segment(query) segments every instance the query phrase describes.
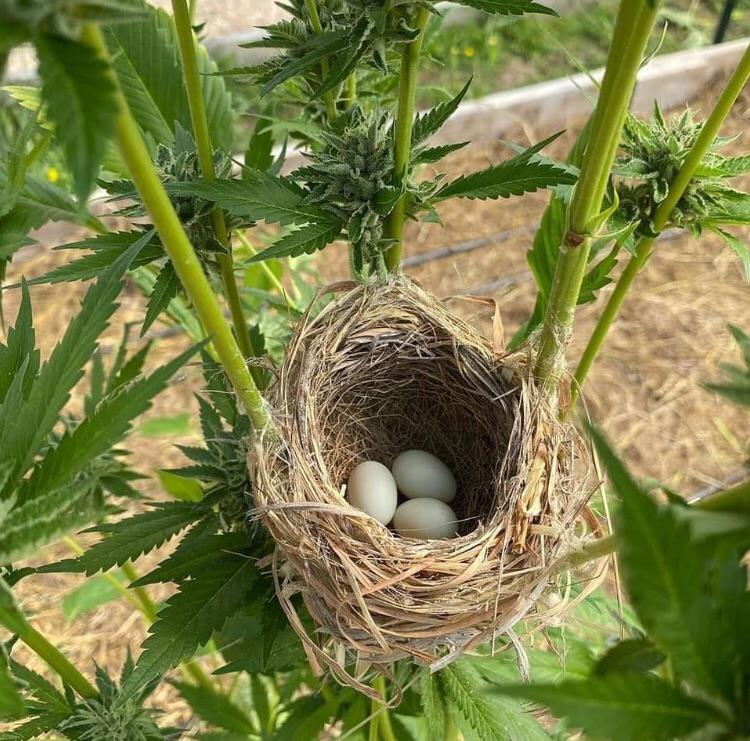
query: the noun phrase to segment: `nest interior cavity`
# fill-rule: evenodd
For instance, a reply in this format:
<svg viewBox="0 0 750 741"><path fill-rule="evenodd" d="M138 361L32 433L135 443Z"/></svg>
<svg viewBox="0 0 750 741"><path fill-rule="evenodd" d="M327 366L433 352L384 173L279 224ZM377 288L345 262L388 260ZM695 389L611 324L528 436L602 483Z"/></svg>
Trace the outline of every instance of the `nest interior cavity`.
<svg viewBox="0 0 750 741"><path fill-rule="evenodd" d="M574 476L578 446L573 431L549 413L531 378L525 353L503 354L414 283L401 279L386 285L338 285L335 298L300 324L270 395L277 432L264 436L253 453L258 513L277 544L273 570L281 603L304 642L313 665L327 666L345 681L360 686L346 667L353 657L362 665L387 663L409 656L434 666L509 628L526 614L550 580L549 566L570 541L570 529L586 500ZM377 460L388 466L401 451L417 448L434 453L452 469L459 487L453 506L460 522L458 537L446 541L403 538L347 503L343 492L351 470L363 460ZM293 596L299 593L317 628L313 634L305 630L294 607Z"/></svg>

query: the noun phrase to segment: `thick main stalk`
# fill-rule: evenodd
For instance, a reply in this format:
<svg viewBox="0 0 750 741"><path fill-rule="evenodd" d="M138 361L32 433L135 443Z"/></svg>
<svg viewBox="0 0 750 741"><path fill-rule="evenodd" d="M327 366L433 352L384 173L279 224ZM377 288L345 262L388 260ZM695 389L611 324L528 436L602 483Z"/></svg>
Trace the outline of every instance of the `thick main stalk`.
<svg viewBox="0 0 750 741"><path fill-rule="evenodd" d="M658 2L654 0L621 0L613 38L578 182L571 202L568 228L562 244L540 337L535 372L540 381L549 385L550 393L554 395L565 366L565 351L571 337L575 311L596 227L595 219L600 214L607 185L643 55L656 18Z"/></svg>
<svg viewBox="0 0 750 741"><path fill-rule="evenodd" d="M172 5L185 84L194 136L202 173L206 180L215 180L214 154L206 112L200 75L198 67L190 11L185 0L172 0ZM246 357L254 356L255 352L243 310L234 272L230 241L223 210L217 207L212 212L212 222L216 238L227 252L219 255L218 260L225 297L230 310L235 332L240 349Z"/></svg>
<svg viewBox="0 0 750 741"><path fill-rule="evenodd" d="M426 26L429 18L429 11L421 6L417 12L415 26L419 32L415 39L405 44L403 49L400 72L399 93L394 142L394 171L397 181L403 181L407 176L410 163L412 132L414 115L417 80L422 43ZM386 265L389 271L397 271L400 265L403 248L403 241L406 201L403 195L397 202L389 217L387 227L387 236L394 242L385 255Z"/></svg>
<svg viewBox="0 0 750 741"><path fill-rule="evenodd" d="M721 127L745 85L750 77L750 49L749 45L696 139L683 164L669 188L667 196L657 209L653 223L654 231L659 233L665 228L675 207L684 194L694 175L718 134ZM578 396L581 388L594 362L634 280L648 261L657 239L653 237L642 237L637 243L635 251L617 282L594 329L575 372L575 383L571 391L573 402Z"/></svg>
<svg viewBox="0 0 750 741"><path fill-rule="evenodd" d="M210 337L229 380L256 428L263 429L270 423L265 403L249 371L244 358L196 254L153 166L144 142L120 88L118 79L114 75L118 112L116 123L116 140L118 148L144 205L155 226L164 247L188 295L205 330ZM109 60L109 53L100 29L92 24L86 24L84 37L104 59Z"/></svg>

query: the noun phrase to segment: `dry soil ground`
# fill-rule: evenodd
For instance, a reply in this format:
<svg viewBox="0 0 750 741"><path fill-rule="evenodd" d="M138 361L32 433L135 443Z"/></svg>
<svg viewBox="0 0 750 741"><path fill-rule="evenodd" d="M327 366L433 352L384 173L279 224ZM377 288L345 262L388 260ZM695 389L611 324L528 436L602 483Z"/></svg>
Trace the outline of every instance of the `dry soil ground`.
<svg viewBox="0 0 750 741"><path fill-rule="evenodd" d="M590 416L602 427L637 474L655 478L686 493L720 481L740 468L747 453L748 415L702 389L700 382L717 377L717 363L736 360L737 354L725 326L730 321L750 330L750 292L736 258L717 240L707 235L699 241L683 238L661 242L645 273L640 277L607 344L604 355L591 374L585 396ZM535 293L524 258L531 238L530 228L539 218L548 197L542 192L519 201L448 203L440 212L445 225L410 225L406 254L413 255L473 238L489 237L487 244L470 252L411 268L407 272L442 298L474 291L497 298L508 335L527 317ZM136 649L145 631L139 616L123 603L112 603L67 625L59 610L61 598L81 581L77 575L39 575L25 580L19 594L36 624L80 666L91 668L93 660L115 669L121 664L127 645ZM85 285L62 285L33 287L37 332L46 355L78 307ZM130 444L137 467L146 474L179 463L176 442L195 442L197 437L146 438L136 433ZM49 251L54 245L76 238L76 234L58 227L41 233L41 248L30 251L12 266L8 280L39 275L61 260L61 254ZM156 402L150 416L172 415L196 408L191 395L201 386L197 367L188 367ZM478 147L450 158L447 168L454 174L506 158L507 150L498 143ZM121 322L141 316L143 301L135 287L129 287L103 346L106 352L115 346ZM750 115L750 96L740 100L725 130L741 137L732 145L737 152L748 152L750 141L745 133ZM154 698L169 723L189 723L185 707L166 684ZM581 310L569 359L574 363L600 309L601 300ZM317 259L323 280L339 278L346 270L343 248L331 248ZM454 301L454 309L489 331L491 312L476 304ZM172 356L187 341L180 337L157 340L152 362ZM517 140L537 140L549 132L536 130L532 120L519 129ZM18 296L11 291L5 298L6 317L15 317ZM560 156L572 140L577 122L568 122L572 128L555 147ZM63 546L56 546L40 556L45 562L65 554ZM144 484L146 493L161 496L153 480ZM156 599L166 596L155 590ZM500 287L487 286L501 280Z"/></svg>

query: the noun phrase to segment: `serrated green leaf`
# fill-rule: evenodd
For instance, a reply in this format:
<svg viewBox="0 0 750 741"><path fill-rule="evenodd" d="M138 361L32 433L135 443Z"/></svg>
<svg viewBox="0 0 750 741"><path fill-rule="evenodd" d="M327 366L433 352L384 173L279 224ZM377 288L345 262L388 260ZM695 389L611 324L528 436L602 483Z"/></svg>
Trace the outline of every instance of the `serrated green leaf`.
<svg viewBox="0 0 750 741"><path fill-rule="evenodd" d="M25 557L70 531L80 528L99 518L105 512L101 492L102 486L97 476L87 476L73 482L69 485L52 490L16 505L3 520L0 532L0 561L9 562Z"/></svg>
<svg viewBox="0 0 750 741"><path fill-rule="evenodd" d="M152 137L156 143L171 143L174 137L175 121L188 130L192 130L187 97L184 86L175 29L171 18L166 12L138 0L136 4L141 11L141 17L132 23L112 25L106 32L106 39L113 56L113 65L130 108L141 129ZM231 101L223 77L213 74L218 70L202 45L197 45L197 59L211 137L213 144L228 151L231 147L232 131Z"/></svg>
<svg viewBox="0 0 750 741"><path fill-rule="evenodd" d="M165 491L172 497L180 501L198 502L202 499L204 493L203 488L198 480L185 476L178 475L166 470L159 470L158 477L161 485Z"/></svg>
<svg viewBox="0 0 750 741"><path fill-rule="evenodd" d="M305 225L289 232L264 250L253 256L248 262L252 263L272 259L278 259L288 257L298 257L304 254L309 254L322 249L339 237L342 229L342 223L331 219Z"/></svg>
<svg viewBox="0 0 750 741"><path fill-rule="evenodd" d="M23 280L21 290L22 294L21 301L14 326L8 330L6 344L0 343L0 404L2 403L14 379L24 366L24 377L21 383L22 393L27 390L38 369L40 357L39 351L35 347L35 334L33 325L31 301L27 283Z"/></svg>
<svg viewBox="0 0 750 741"><path fill-rule="evenodd" d="M446 725L446 715L451 711L446 705L443 695L442 686L437 675L425 670L422 675L421 688L421 702L430 737L437 740L444 736Z"/></svg>
<svg viewBox="0 0 750 741"><path fill-rule="evenodd" d="M559 165L548 160L540 161L533 157L539 148L555 137L551 138L511 159L478 172L461 176L440 188L432 199L437 202L454 197L477 199L495 199L508 197L560 185L573 185L576 181L576 176L566 165Z"/></svg>
<svg viewBox="0 0 750 741"><path fill-rule="evenodd" d="M140 334L142 338L150 327L178 293L181 286L180 280L171 262L166 262L160 270L148 299L147 309L144 318Z"/></svg>
<svg viewBox="0 0 750 741"><path fill-rule="evenodd" d="M324 213L318 208L304 203L305 192L290 180L245 168L243 180L228 180L202 181L167 184L167 190L171 193L197 196L213 202L235 216L254 221L264 220L269 223L278 223L282 225L297 224L304 224L321 217Z"/></svg>
<svg viewBox="0 0 750 741"><path fill-rule="evenodd" d="M293 77L317 66L321 60L347 47L349 42L349 31L327 31L313 36L307 41L297 47L295 55L291 55L283 57L277 71L264 83L261 89L261 95L266 95L277 86Z"/></svg>
<svg viewBox="0 0 750 741"><path fill-rule="evenodd" d="M123 687L124 696L129 696L138 689L195 652L198 647L207 643L213 633L221 629L227 619L236 613L250 598L256 586L257 568L254 561L242 555L232 555L219 559L198 576L180 584L179 591L168 600L165 608L159 613L157 621L150 627L149 634L142 646L143 650L133 673Z"/></svg>
<svg viewBox="0 0 750 741"><path fill-rule="evenodd" d="M599 660L594 668L594 674L601 676L607 674L615 672L620 673L626 672L645 673L660 665L666 660L666 656L647 639L628 639L620 641L607 651Z"/></svg>
<svg viewBox="0 0 750 741"><path fill-rule="evenodd" d="M144 239L145 232L140 231L131 231L127 232L113 232L99 235L75 242L56 247L57 250L92 250L92 253L57 267L45 274L29 281L30 285L68 281L88 280L97 277L103 270L112 265L121 254L135 243ZM150 230L151 237L131 262L130 269L135 269L163 256L164 251L154 231Z"/></svg>
<svg viewBox="0 0 750 741"><path fill-rule="evenodd" d="M730 233L716 226L713 226L709 229L720 236L740 260L746 280L750 282L750 249L739 239Z"/></svg>
<svg viewBox="0 0 750 741"><path fill-rule="evenodd" d="M312 739L319 738L321 733L329 722L334 718L339 704L336 698L326 701L319 697L305 697L294 703L292 711L277 730L270 737L271 741L297 741L301 739Z"/></svg>
<svg viewBox="0 0 750 741"><path fill-rule="evenodd" d="M24 489L24 499L30 500L63 485L81 471L90 461L114 447L129 432L133 420L150 408L153 398L166 388L168 381L197 351L198 347L192 347L149 375L132 382L105 399L97 406L93 414L87 417L70 433L63 435L56 447L50 450L39 465L34 469Z"/></svg>
<svg viewBox="0 0 750 741"><path fill-rule="evenodd" d="M94 529L107 536L90 548L66 567L92 575L101 570L105 571L116 565L120 566L129 560L133 560L161 545L191 524L205 515L205 508L190 503L178 502L155 504L152 509L117 522L100 525Z"/></svg>
<svg viewBox="0 0 750 741"><path fill-rule="evenodd" d="M23 700L13 679L10 674L6 663L0 657L0 722L5 721L14 721L23 718L28 714Z"/></svg>
<svg viewBox="0 0 750 741"><path fill-rule="evenodd" d="M213 726L235 733L249 735L254 733L255 728L250 719L229 697L206 687L176 682L174 685L192 710L202 719Z"/></svg>
<svg viewBox="0 0 750 741"><path fill-rule="evenodd" d="M257 118L256 122L245 153L244 163L247 167L264 172L268 171L273 162L273 133L269 125L270 121L266 118L261 116Z"/></svg>
<svg viewBox="0 0 750 741"><path fill-rule="evenodd" d="M589 736L613 741L665 741L687 735L719 719L715 710L709 705L685 694L679 689L649 674L615 673L587 680L566 682L555 685L520 685L513 687L502 687L499 691L510 696L527 699L549 708L556 716L566 718L570 724L585 731Z"/></svg>
<svg viewBox="0 0 750 741"><path fill-rule="evenodd" d="M459 4L474 8L490 14L503 15L520 15L528 13L533 13L557 16L557 12L532 0L456 0Z"/></svg>
<svg viewBox="0 0 750 741"><path fill-rule="evenodd" d="M0 578L0 625L13 633L22 633L27 624L25 617L18 607L11 589L3 578Z"/></svg>
<svg viewBox="0 0 750 741"><path fill-rule="evenodd" d="M459 92L450 100L439 104L428 111L417 115L414 120L412 134L412 144L415 145L425 140L430 136L438 131L448 119L457 109L459 105L465 96L472 82L472 78L470 78Z"/></svg>
<svg viewBox="0 0 750 741"><path fill-rule="evenodd" d="M117 307L115 300L123 285L122 276L130 263L144 245L145 240L140 240L128 248L101 276L95 285L88 290L79 313L69 324L63 337L53 350L48 360L42 367L25 400L19 410L19 416L10 425L4 425L3 433L4 439L3 452L16 463L14 474L16 479L25 471L57 422L60 411L68 400L71 390L83 374L83 368L97 348L97 339L106 327L109 319Z"/></svg>
<svg viewBox="0 0 750 741"><path fill-rule="evenodd" d="M423 148L416 150L412 159L412 164L414 165L435 163L442 159L449 154L459 150L468 145L470 142L458 142L456 143Z"/></svg>
<svg viewBox="0 0 750 741"><path fill-rule="evenodd" d="M239 552L247 543L247 536L241 533L214 533L217 523L213 520L208 520L208 529L202 522L197 524L181 541L176 550L155 569L139 579L133 586L143 586L156 583L178 582L194 576L198 576L202 570L213 562L234 552Z"/></svg>
<svg viewBox="0 0 750 741"><path fill-rule="evenodd" d="M49 118L55 123L57 143L61 146L74 181L75 192L80 203L85 203L94 186L106 143L113 133L117 106L114 94L114 85L108 74L107 66L92 48L85 44L51 36L37 36L36 45L43 96Z"/></svg>
<svg viewBox="0 0 750 741"><path fill-rule="evenodd" d="M621 505L617 514L616 529L622 574L632 603L641 621L654 643L668 654L678 677L694 682L708 691L731 697L733 692L733 673L736 651L727 638L724 621L707 590L708 571L712 563L714 550L709 542L692 540L688 524L674 516L671 506L659 507L653 498L638 486L597 431L592 429L592 436L613 486L621 498Z"/></svg>
<svg viewBox="0 0 750 741"><path fill-rule="evenodd" d="M531 716L527 714L519 703L489 693L490 686L482 680L481 676L467 660L458 660L439 672L438 677L444 701L448 703L455 720L467 741L502 741L506 739L510 741L521 738L527 741L548 739L547 735Z"/></svg>
<svg viewBox="0 0 750 741"><path fill-rule="evenodd" d="M166 436L183 436L191 434L193 430L190 412L186 412L180 414L169 416L153 417L148 419L143 422L139 429L139 433L145 437L159 438Z"/></svg>

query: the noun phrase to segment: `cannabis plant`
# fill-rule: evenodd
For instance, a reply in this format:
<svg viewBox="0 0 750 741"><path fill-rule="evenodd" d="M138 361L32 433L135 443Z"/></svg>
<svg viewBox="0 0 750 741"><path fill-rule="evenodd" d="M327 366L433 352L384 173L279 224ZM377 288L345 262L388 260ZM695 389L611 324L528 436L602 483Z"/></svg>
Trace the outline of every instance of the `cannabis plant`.
<svg viewBox="0 0 750 741"><path fill-rule="evenodd" d="M407 223L436 219L448 199L499 200L548 189L551 200L528 257L538 286L537 309L517 341L529 339L527 362L548 407L565 417L579 388L566 395L565 353L578 303L595 300L623 254L632 253L576 375L581 384L628 289L665 228L718 231L747 264L747 251L725 227L747 224L747 196L727 182L748 170L746 158L721 156L719 129L750 74L750 53L745 53L708 120L696 123L688 112L669 123L657 110L650 122L628 117L628 105L660 4L655 0L622 1L597 106L566 163L542 153L557 135L511 150L505 160L451 179L431 168L467 142L436 144L432 138L461 105L471 81L429 110L415 113L420 57L428 21L442 10L427 0L290 0L288 16L252 46L274 50L259 66L220 71L200 42L186 0L172 0L171 15L140 0L0 0L0 60L21 43L34 45L40 86L9 86L16 121L0 152L0 275L4 295L18 297L18 309L0 343L0 716L0 739L56 738L135 741L185 737L211 739L309 739L337 735L359 739L543 739L552 725L528 709L540 701L572 725L607 738L666 738L707 729L719 739L748 735L748 657L741 627L749 616L738 563L748 499L746 487L714 497L711 517L673 500L663 507L633 482L599 443L622 501L615 539L594 544L595 557L619 548L633 607L615 620L613 599L597 593L577 607L578 635L552 625L545 633L554 652L570 654L565 667L553 653L529 647L518 671L513 651L534 637L522 626L433 673L404 659L380 673L359 666L374 699L323 674L297 632L318 630L299 595L287 595L298 617L293 630L271 571L275 543L257 519L257 486L246 463L260 438L275 434L266 395L297 323L305 318L318 287L308 256L345 241L353 280L387 284L400 269ZM26 583L53 571L79 574L90 605L121 598L140 612L149 634L117 677L87 662L77 667L39 629L21 597ZM198 377L198 445L183 446L159 473L166 496L144 497L132 426L178 373ZM43 361L30 286L88 282L80 308ZM60 247L58 266L9 285L6 270L52 220L86 231ZM263 101L249 142L235 142L236 114L227 77L251 87ZM115 321L121 296L143 295L138 338L127 323L116 351L108 355L102 336ZM461 4L523 24L527 14L556 15L533 0L461 0ZM190 727L170 728L153 704L153 692L168 681L194 714ZM604 708L611 699L631 698L656 710L627 724ZM173 333L187 337L182 350L160 365L152 361L153 342ZM726 368L727 381L714 387L742 400L748 391L745 369ZM632 638L597 659L623 622ZM303 165L286 168L287 153L302 147ZM45 548L63 543L71 557L54 559ZM169 597L157 606L150 592L158 583ZM44 663L44 675L29 668L29 651ZM545 683L511 687L521 675ZM94 539L84 547L74 535L83 530ZM585 548L573 566L591 556Z"/></svg>

